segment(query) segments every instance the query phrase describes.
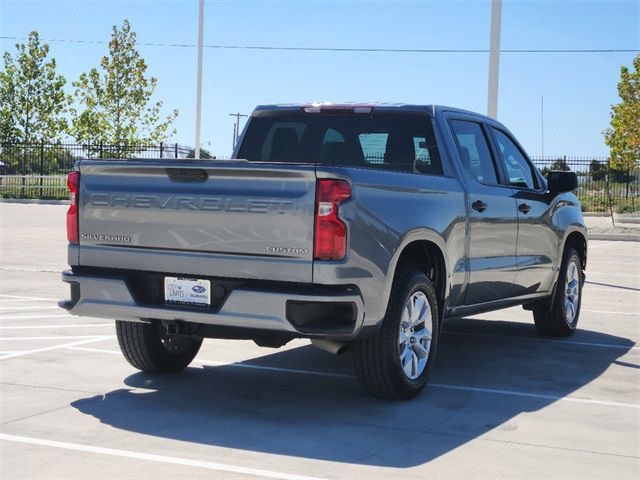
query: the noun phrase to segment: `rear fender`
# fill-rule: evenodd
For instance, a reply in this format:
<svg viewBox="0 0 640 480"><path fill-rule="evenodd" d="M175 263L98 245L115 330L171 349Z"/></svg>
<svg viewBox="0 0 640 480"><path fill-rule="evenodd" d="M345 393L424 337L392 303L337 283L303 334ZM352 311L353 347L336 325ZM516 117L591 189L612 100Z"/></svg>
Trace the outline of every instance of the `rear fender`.
<svg viewBox="0 0 640 480"><path fill-rule="evenodd" d="M443 255L444 261L444 274L445 288L444 286L445 297L442 304L446 306L450 284L449 273L450 271L448 258L446 254L446 245L444 239L434 231L426 228L419 228L410 231L400 238L398 245L389 263L383 294L383 304L387 306L390 299L391 290L397 269L399 259L407 246L413 242L418 241L428 241L436 245L440 250ZM381 323L383 319L378 322Z"/></svg>

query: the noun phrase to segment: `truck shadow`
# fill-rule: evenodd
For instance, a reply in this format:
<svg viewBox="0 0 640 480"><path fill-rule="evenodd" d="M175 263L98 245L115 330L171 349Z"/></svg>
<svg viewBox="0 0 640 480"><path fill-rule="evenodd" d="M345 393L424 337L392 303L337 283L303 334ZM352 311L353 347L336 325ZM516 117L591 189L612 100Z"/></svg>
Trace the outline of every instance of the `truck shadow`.
<svg viewBox="0 0 640 480"><path fill-rule="evenodd" d="M624 366L619 360L634 344L631 340L591 331L580 331L568 341L583 343L571 344L539 339L531 325L511 322L459 319L446 323L430 385L416 400L400 403L371 398L361 391L352 375L350 354L335 357L309 346L258 357L233 366L210 366L202 359L203 368L190 368L178 375L164 376L135 373L124 380L131 389L122 389L72 402L75 408L114 428L176 440L227 448L336 462L405 468L423 464L491 431L499 437L500 431L517 429L520 413L540 410L588 385L614 363ZM579 395L605 399L594 387ZM295 373L276 369L296 369L319 373ZM564 401L568 416L576 404ZM503 393L474 390L473 388L499 390Z"/></svg>

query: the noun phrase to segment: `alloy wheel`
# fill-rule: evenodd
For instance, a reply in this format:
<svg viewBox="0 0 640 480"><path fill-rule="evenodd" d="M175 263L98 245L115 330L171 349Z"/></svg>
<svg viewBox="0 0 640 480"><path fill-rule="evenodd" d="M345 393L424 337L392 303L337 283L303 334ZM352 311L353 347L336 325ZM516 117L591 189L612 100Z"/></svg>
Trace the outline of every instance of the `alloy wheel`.
<svg viewBox="0 0 640 480"><path fill-rule="evenodd" d="M400 324L398 342L398 348L400 360L405 376L411 380L417 379L424 371L428 361L431 344L433 325L432 311L427 297L423 292L419 291L412 294L405 305Z"/></svg>
<svg viewBox="0 0 640 480"><path fill-rule="evenodd" d="M579 268L573 259L568 263L565 281L565 318L568 325L571 325L574 321L578 312L580 296L580 283Z"/></svg>

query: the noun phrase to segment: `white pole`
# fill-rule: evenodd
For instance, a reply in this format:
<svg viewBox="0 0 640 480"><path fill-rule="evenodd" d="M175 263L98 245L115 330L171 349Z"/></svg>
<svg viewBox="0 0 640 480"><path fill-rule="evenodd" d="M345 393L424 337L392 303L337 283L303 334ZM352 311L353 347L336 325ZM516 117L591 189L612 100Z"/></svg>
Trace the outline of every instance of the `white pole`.
<svg viewBox="0 0 640 480"><path fill-rule="evenodd" d="M501 14L502 0L492 0L491 17L490 49L489 60L488 98L487 115L497 119L498 89L500 51Z"/></svg>
<svg viewBox="0 0 640 480"><path fill-rule="evenodd" d="M541 155L544 160L544 98L545 97L541 96Z"/></svg>
<svg viewBox="0 0 640 480"><path fill-rule="evenodd" d="M197 76L196 99L195 137L194 156L195 160L200 158L201 116L202 75L203 49L204 12L204 0L199 0L199 17L198 36L197 59Z"/></svg>

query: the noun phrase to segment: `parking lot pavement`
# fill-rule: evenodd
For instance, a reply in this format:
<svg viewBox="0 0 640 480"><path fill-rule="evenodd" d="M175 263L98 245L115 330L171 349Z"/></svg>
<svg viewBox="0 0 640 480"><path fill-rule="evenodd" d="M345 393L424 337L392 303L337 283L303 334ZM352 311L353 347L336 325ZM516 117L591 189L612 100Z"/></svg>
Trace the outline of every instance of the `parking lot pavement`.
<svg viewBox="0 0 640 480"><path fill-rule="evenodd" d="M417 400L400 404L371 398L360 390L354 378L349 354L336 357L311 347L306 341L295 341L278 350L263 349L244 341L206 340L194 364L180 375L160 376L137 373L120 355L111 320L70 317L55 304L68 293L58 274L66 266L65 206L0 204L1 234L0 291L0 470L3 479L210 478L348 479L359 478L583 478L631 479L640 477L640 244L628 242L591 242L580 330L568 339L547 339L536 336L530 312L517 308L445 323L430 385Z"/></svg>

